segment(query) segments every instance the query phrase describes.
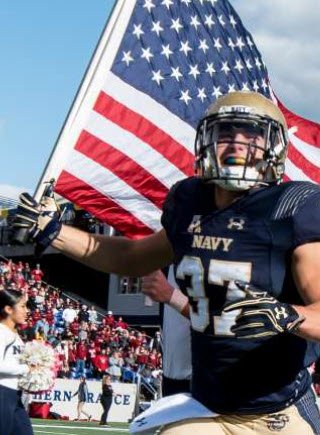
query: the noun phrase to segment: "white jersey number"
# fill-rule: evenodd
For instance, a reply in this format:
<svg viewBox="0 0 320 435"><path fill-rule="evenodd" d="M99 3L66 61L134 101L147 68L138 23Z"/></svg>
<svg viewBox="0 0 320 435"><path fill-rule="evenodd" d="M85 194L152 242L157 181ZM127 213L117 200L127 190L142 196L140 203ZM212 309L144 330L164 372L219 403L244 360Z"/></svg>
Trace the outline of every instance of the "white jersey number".
<svg viewBox="0 0 320 435"><path fill-rule="evenodd" d="M209 311L209 300L206 296L204 281L204 269L200 257L185 256L180 263L177 269L176 276L180 279L185 280L188 275L190 278L190 285L187 289L188 294L196 304L196 308L190 305L190 317L192 328L197 331L202 332L207 328L210 322ZM248 262L242 262L228 261L212 259L209 264L208 277L208 283L227 287L226 299L226 303L245 297L244 292L237 287L234 282L236 280L250 282L252 270L252 263ZM236 317L241 310L237 310L229 313L223 313L218 316L214 316L213 320L215 335L224 336L234 335L231 331L232 324L234 325Z"/></svg>

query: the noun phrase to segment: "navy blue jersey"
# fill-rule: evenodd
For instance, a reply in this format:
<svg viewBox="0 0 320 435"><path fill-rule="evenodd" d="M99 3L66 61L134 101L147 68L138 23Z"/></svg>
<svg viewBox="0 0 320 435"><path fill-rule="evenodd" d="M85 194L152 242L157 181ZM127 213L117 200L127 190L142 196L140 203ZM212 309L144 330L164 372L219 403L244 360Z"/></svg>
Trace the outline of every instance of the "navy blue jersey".
<svg viewBox="0 0 320 435"><path fill-rule="evenodd" d="M291 334L282 334L270 338L248 339L236 339L230 329L235 322L237 312L222 313L223 306L227 303L244 297L244 293L235 286L234 280L244 281L266 290L280 301L304 305L291 274L291 260L293 249L302 244L320 240L320 187L311 183L293 182L271 187L252 189L226 208L218 210L214 202L214 187L196 178L190 178L178 183L171 189L164 206L162 223L173 248L176 280L182 291L188 295L191 307L193 380L192 385L193 396L211 410L221 413L256 413L275 412L297 401L310 386L310 377L307 368L320 355L320 346Z"/></svg>

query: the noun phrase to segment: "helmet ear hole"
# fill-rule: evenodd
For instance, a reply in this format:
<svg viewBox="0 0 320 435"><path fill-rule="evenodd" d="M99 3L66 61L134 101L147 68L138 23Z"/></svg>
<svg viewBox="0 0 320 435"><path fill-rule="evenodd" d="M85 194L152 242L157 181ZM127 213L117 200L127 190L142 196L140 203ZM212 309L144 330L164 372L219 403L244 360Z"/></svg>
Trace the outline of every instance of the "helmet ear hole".
<svg viewBox="0 0 320 435"><path fill-rule="evenodd" d="M257 171L261 174L264 174L266 172L267 168L267 163L264 161L262 160L258 162L255 167Z"/></svg>

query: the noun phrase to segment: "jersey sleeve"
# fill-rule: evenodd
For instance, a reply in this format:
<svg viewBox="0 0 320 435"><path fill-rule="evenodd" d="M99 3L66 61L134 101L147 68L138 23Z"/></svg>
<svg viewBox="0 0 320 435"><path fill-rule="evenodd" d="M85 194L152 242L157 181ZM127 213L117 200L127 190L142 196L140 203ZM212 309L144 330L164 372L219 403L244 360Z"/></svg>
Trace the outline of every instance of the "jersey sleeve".
<svg viewBox="0 0 320 435"><path fill-rule="evenodd" d="M163 211L161 219L161 223L166 232L167 235L170 241L171 240L176 228L176 219L177 215L176 211L177 201L177 190L179 189L180 181L172 186L167 196L163 206Z"/></svg>
<svg viewBox="0 0 320 435"><path fill-rule="evenodd" d="M4 333L3 333L1 338L0 339L0 375L12 376L14 377L26 373L30 370L29 369L28 365L12 361L13 360L7 361L6 358L6 350L7 348L10 344L10 340L7 340Z"/></svg>
<svg viewBox="0 0 320 435"><path fill-rule="evenodd" d="M294 248L301 245L312 242L320 241L320 187L316 192L309 196L304 202L298 209L294 215L293 218L294 240L293 241Z"/></svg>

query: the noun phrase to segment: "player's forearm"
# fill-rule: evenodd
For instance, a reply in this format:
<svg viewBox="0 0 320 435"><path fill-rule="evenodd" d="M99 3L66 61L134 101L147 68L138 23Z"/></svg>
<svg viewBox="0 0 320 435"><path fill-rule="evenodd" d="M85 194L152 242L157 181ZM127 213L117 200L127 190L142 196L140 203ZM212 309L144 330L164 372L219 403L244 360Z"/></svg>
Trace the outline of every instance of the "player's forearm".
<svg viewBox="0 0 320 435"><path fill-rule="evenodd" d="M305 319L299 326L295 333L299 336L306 339L314 341L320 342L320 302L316 302L307 306L294 306L297 312L305 318Z"/></svg>
<svg viewBox="0 0 320 435"><path fill-rule="evenodd" d="M88 266L103 272L135 277L139 277L147 274L160 267L166 266L170 261L172 257L171 246L157 234L156 234L137 240L133 240L123 237L113 237L87 233L73 227L63 225L58 235L51 245L66 255ZM160 243L160 248L158 243L153 243L154 239L159 239Z"/></svg>
<svg viewBox="0 0 320 435"><path fill-rule="evenodd" d="M134 263L130 261L130 245L135 242L123 237L110 237L87 233L73 227L63 225L58 237L53 241L52 246L68 256L88 266L103 272L110 273L115 273L121 275L135 275L134 270Z"/></svg>

